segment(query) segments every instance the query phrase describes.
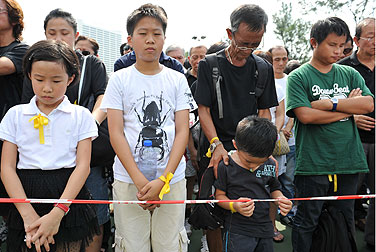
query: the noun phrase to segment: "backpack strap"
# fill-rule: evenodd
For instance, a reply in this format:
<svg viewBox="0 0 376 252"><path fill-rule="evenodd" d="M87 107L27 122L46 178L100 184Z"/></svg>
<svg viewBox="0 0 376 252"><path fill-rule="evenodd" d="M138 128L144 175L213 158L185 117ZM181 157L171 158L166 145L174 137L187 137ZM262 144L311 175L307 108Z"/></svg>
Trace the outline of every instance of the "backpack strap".
<svg viewBox="0 0 376 252"><path fill-rule="evenodd" d="M85 72L86 68L87 56L83 56L83 65L81 71L79 86L78 94L77 105L81 104L80 103L82 91L83 84Z"/></svg>
<svg viewBox="0 0 376 252"><path fill-rule="evenodd" d="M256 98L260 97L263 93L267 82L268 72L268 63L262 58L256 55L252 54L251 54L255 61L256 66L255 77L256 81L256 85L255 94Z"/></svg>
<svg viewBox="0 0 376 252"><path fill-rule="evenodd" d="M216 100L218 107L219 119L223 119L223 106L221 93L220 84L222 77L220 73L220 70L218 62L217 54L213 54L206 56L207 61L209 65L209 67L212 71L212 80L214 93L213 98L214 103L215 101Z"/></svg>
<svg viewBox="0 0 376 252"><path fill-rule="evenodd" d="M219 119L223 119L223 105L221 93L220 83L223 77L221 75L217 56L218 52L215 54L206 55L206 59L209 65L209 67L212 71L212 75L213 95L212 104L217 103L218 109ZM255 93L256 98L260 97L263 93L267 82L268 74L268 63L262 58L256 55L251 54L255 61L256 68L255 73L256 86Z"/></svg>

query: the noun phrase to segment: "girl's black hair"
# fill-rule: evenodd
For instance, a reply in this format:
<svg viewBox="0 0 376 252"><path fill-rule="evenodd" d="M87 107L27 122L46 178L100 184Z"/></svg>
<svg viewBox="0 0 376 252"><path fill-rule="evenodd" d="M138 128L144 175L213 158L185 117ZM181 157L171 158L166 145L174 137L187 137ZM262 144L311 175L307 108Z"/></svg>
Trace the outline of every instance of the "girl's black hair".
<svg viewBox="0 0 376 252"><path fill-rule="evenodd" d="M62 64L67 73L69 77L75 76L71 84L72 85L76 84L79 80L80 76L80 64L76 54L65 42L52 40L42 40L32 45L26 53L23 59L23 71L26 78L30 79L29 75L31 72L32 65L34 62L41 61L58 62Z"/></svg>

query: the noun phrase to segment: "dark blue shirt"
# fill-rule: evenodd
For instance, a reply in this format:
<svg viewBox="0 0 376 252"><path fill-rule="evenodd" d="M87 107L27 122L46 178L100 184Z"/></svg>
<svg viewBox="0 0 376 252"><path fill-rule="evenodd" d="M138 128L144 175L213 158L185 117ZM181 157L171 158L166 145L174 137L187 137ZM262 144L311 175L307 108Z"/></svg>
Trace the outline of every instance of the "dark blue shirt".
<svg viewBox="0 0 376 252"><path fill-rule="evenodd" d="M119 69L125 68L132 65L136 62L136 56L134 51L131 52L122 56L118 59L116 61L114 65L114 71L121 70ZM162 51L161 55L159 59L159 63L163 65L179 72L184 73L183 67L180 62L173 58L168 56Z"/></svg>

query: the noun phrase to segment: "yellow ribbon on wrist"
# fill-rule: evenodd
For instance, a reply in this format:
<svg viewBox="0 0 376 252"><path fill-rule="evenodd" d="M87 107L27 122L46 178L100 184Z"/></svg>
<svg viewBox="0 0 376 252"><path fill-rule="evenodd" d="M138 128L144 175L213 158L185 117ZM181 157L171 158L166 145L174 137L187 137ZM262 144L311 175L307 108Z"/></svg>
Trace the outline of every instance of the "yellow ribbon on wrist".
<svg viewBox="0 0 376 252"><path fill-rule="evenodd" d="M33 119L34 121L34 127L35 129L39 129L39 134L40 144L44 144L45 143L44 139L44 135L43 126L48 124L48 118L45 117L40 114L39 115L32 117L29 121L30 123Z"/></svg>
<svg viewBox="0 0 376 252"><path fill-rule="evenodd" d="M208 150L206 154L207 157L210 158L211 158L212 154L210 150L210 146L209 146ZM219 138L218 137L214 137L210 140L210 144L211 146L213 144L215 140L219 140Z"/></svg>
<svg viewBox="0 0 376 252"><path fill-rule="evenodd" d="M164 194L168 194L170 191L170 186L169 184L172 178L173 178L173 175L170 171L170 174L169 172L165 178L162 174L159 178L161 180L165 183L160 192L159 197L161 201L162 199Z"/></svg>
<svg viewBox="0 0 376 252"><path fill-rule="evenodd" d="M231 213L236 213L237 212L234 207L234 205L233 207L234 202L229 202L229 206L231 211Z"/></svg>

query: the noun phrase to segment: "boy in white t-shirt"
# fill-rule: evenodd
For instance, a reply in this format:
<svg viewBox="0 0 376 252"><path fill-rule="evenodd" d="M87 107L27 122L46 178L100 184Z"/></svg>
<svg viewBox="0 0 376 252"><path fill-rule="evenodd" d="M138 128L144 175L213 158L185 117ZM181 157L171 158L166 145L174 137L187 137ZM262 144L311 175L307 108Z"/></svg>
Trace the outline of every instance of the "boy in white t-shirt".
<svg viewBox="0 0 376 252"><path fill-rule="evenodd" d="M107 110L111 143L117 155L114 164L114 174L113 195L115 200L183 200L186 196L184 151L188 141L189 125L188 115L192 97L187 82L183 74L165 67L159 63L159 57L163 48L167 23L167 16L163 8L150 4L145 4L131 13L127 20L128 42L134 49L136 56L136 63L129 67L115 72L111 77L100 108ZM114 205L114 210L116 230L115 237L115 251L127 251L150 252L152 246L152 251L186 251L188 240L184 226L184 215L185 205L181 204L153 205L145 204L140 206L136 205ZM163 190L170 185L170 193Z"/></svg>

